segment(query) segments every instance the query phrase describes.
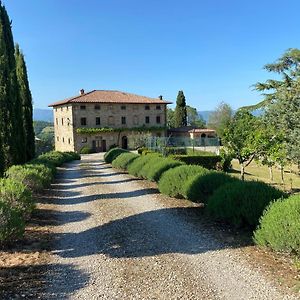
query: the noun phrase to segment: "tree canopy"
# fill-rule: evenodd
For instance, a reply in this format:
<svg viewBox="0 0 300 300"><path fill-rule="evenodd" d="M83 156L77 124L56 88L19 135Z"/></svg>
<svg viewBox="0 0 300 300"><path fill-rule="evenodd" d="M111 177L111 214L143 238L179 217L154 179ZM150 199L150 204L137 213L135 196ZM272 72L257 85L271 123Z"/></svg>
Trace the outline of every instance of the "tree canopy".
<svg viewBox="0 0 300 300"><path fill-rule="evenodd" d="M178 94L176 102L176 105L174 117L174 123L175 127L178 127L187 126L187 115L186 100L183 91L179 91Z"/></svg>
<svg viewBox="0 0 300 300"><path fill-rule="evenodd" d="M208 122L208 127L216 130L217 134L221 139L224 135L224 131L228 126L230 123L233 116L233 111L229 104L225 103L226 102L221 102L211 114L210 114Z"/></svg>

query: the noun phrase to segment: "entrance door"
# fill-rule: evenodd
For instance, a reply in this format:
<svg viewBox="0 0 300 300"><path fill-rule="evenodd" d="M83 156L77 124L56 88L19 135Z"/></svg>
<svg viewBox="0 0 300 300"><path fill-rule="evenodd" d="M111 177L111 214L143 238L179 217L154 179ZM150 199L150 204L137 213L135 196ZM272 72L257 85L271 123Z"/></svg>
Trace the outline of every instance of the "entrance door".
<svg viewBox="0 0 300 300"><path fill-rule="evenodd" d="M105 152L106 152L106 140L102 140L102 151Z"/></svg>
<svg viewBox="0 0 300 300"><path fill-rule="evenodd" d="M102 140L98 139L92 141L93 151L96 152L101 152L102 150Z"/></svg>
<svg viewBox="0 0 300 300"><path fill-rule="evenodd" d="M128 141L127 136L123 136L122 139L122 147L123 149L127 149L128 147Z"/></svg>

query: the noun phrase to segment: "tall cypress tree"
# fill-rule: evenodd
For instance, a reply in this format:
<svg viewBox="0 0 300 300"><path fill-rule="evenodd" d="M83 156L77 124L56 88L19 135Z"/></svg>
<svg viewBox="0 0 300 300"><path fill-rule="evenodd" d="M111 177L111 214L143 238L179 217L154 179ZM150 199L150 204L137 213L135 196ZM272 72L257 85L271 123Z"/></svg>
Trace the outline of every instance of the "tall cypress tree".
<svg viewBox="0 0 300 300"><path fill-rule="evenodd" d="M187 117L186 100L183 91L179 91L178 94L176 102L175 115L175 127L187 126Z"/></svg>
<svg viewBox="0 0 300 300"><path fill-rule="evenodd" d="M23 163L25 161L24 132L22 121L22 109L20 101L17 79L16 72L16 67L14 51L14 44L10 21L6 10L0 0L0 79L0 127L2 138L2 148L4 164L4 168L6 168L13 164Z"/></svg>
<svg viewBox="0 0 300 300"><path fill-rule="evenodd" d="M16 67L17 77L22 108L23 125L25 136L25 149L26 161L30 160L34 157L35 153L35 137L33 125L33 119L32 115L33 111L32 102L32 96L30 91L25 60L23 54L20 50L18 43L15 50L16 63Z"/></svg>

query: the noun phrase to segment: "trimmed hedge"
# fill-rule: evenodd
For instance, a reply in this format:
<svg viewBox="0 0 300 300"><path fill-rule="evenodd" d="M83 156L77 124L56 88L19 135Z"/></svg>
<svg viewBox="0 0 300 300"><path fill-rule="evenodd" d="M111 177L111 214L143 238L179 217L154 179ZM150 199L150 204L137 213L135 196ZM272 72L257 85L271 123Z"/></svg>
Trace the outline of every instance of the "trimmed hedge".
<svg viewBox="0 0 300 300"><path fill-rule="evenodd" d="M186 148L182 147L166 147L162 150L164 150L164 154L168 156L171 155L186 155L187 153L187 152Z"/></svg>
<svg viewBox="0 0 300 300"><path fill-rule="evenodd" d="M80 153L83 154L88 154L92 153L92 148L88 146L84 146L80 149Z"/></svg>
<svg viewBox="0 0 300 300"><path fill-rule="evenodd" d="M8 178L0 179L0 201L5 203L15 209L26 219L28 218L35 207L35 203L33 201L32 195L29 189L21 183Z"/></svg>
<svg viewBox="0 0 300 300"><path fill-rule="evenodd" d="M200 166L190 165L183 165L171 169L165 172L161 177L158 184L159 191L164 194L171 196L171 197L182 198L184 197L184 192L183 188L184 184L188 179L197 175L198 174L207 174L208 170Z"/></svg>
<svg viewBox="0 0 300 300"><path fill-rule="evenodd" d="M203 167L207 169L217 169L218 165L219 162L220 164L221 158L222 157L215 155L200 156L194 155L172 155L171 158L181 161L188 165L198 165Z"/></svg>
<svg viewBox="0 0 300 300"><path fill-rule="evenodd" d="M140 154L144 153L142 152L148 150L148 148L146 147L141 147L137 149L138 154L142 155Z"/></svg>
<svg viewBox="0 0 300 300"><path fill-rule="evenodd" d="M140 177L140 172L144 166L149 160L154 158L157 159L160 157L159 154L155 153L151 153L153 154L143 155L139 156L139 157L129 164L127 168L129 174Z"/></svg>
<svg viewBox="0 0 300 300"><path fill-rule="evenodd" d="M105 153L104 158L105 162L108 163L112 163L113 160L117 158L120 154L124 153L128 153L130 151L120 148L113 148L111 149L107 152Z"/></svg>
<svg viewBox="0 0 300 300"><path fill-rule="evenodd" d="M152 181L158 182L163 173L170 169L183 165L183 163L169 158L161 158L158 160L149 160L148 164L142 169L143 171L146 166L147 168L145 175L145 178Z"/></svg>
<svg viewBox="0 0 300 300"><path fill-rule="evenodd" d="M238 226L244 225L253 228L257 226L265 208L272 201L285 196L285 193L262 182L248 181L236 181L222 185L213 194L208 200L207 207L208 213L214 218L223 220Z"/></svg>
<svg viewBox="0 0 300 300"><path fill-rule="evenodd" d="M153 153L149 153L149 154L147 154L149 157L146 162L137 173L137 176L141 178L148 179L148 175L149 171L152 167L152 166L165 158L162 157L158 155L160 154L156 153L153 156ZM151 154L150 157L149 155L150 154Z"/></svg>
<svg viewBox="0 0 300 300"><path fill-rule="evenodd" d="M221 172L211 171L204 174L199 174L191 178L185 183L183 188L184 190L184 196L188 199L196 202L207 203L208 197L212 195L214 191L218 189L221 186L227 183L240 180Z"/></svg>
<svg viewBox="0 0 300 300"><path fill-rule="evenodd" d="M260 220L260 224L254 235L254 240L257 245L269 247L276 251L283 251L300 255L300 194L291 196L287 199L282 199L272 203L268 206Z"/></svg>
<svg viewBox="0 0 300 300"><path fill-rule="evenodd" d="M128 165L134 160L139 157L139 155L134 153L130 153L130 152L128 153L121 153L117 158L112 161L112 166L115 168L126 170Z"/></svg>

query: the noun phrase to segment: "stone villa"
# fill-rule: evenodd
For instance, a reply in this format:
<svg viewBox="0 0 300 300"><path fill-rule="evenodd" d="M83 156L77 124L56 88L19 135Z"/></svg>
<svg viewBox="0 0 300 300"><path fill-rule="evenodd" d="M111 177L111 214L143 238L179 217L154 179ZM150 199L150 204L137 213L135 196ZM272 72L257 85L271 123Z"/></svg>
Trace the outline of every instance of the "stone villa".
<svg viewBox="0 0 300 300"><path fill-rule="evenodd" d="M58 151L75 151L79 152L85 145L97 152L107 151L111 146L116 145L123 148L127 148L131 137L142 132L150 132L155 136L165 136L166 132L166 106L172 102L163 101L161 96L156 99L118 91L99 90L95 90L88 92L81 90L79 95L74 97L70 98L50 104L49 107L53 107L54 115L55 139L55 149Z"/></svg>

